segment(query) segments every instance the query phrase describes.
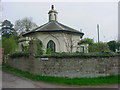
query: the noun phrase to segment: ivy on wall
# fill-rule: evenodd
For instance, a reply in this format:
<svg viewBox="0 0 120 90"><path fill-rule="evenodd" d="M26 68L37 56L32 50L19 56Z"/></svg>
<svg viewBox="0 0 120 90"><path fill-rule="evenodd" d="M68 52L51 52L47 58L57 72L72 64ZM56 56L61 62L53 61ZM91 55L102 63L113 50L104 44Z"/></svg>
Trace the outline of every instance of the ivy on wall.
<svg viewBox="0 0 120 90"><path fill-rule="evenodd" d="M37 55L40 56L43 54L42 46L43 46L41 41L40 40L36 40L38 41L37 44Z"/></svg>

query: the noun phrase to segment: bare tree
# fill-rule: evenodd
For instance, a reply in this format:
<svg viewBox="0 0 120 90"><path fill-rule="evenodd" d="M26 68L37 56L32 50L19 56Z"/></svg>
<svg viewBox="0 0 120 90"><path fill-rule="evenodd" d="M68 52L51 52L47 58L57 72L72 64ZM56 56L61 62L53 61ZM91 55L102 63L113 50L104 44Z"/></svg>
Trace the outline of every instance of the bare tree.
<svg viewBox="0 0 120 90"><path fill-rule="evenodd" d="M68 33L70 34L66 33L67 34L63 33L62 36L64 37L64 41L68 52L73 52L73 48L76 47L77 47L75 42L77 41L73 38L73 34Z"/></svg>
<svg viewBox="0 0 120 90"><path fill-rule="evenodd" d="M37 27L39 27L33 22L31 16L30 18L26 17L20 20L16 20L15 25L15 27L14 27L18 34L18 35L22 34L26 32L28 32Z"/></svg>

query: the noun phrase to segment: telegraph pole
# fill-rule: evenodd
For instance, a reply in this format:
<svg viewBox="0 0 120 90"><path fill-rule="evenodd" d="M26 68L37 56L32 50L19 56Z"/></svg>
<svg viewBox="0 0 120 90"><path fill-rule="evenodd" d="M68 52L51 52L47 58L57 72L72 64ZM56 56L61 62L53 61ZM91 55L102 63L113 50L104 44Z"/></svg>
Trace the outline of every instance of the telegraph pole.
<svg viewBox="0 0 120 90"><path fill-rule="evenodd" d="M98 44L99 42L99 24L97 24L97 28L98 34Z"/></svg>

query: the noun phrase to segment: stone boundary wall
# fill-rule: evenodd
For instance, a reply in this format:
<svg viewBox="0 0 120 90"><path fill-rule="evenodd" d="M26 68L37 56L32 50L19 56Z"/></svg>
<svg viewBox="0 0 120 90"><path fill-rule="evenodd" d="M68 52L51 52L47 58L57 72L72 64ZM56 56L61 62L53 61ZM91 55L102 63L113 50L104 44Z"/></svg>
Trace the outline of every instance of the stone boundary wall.
<svg viewBox="0 0 120 90"><path fill-rule="evenodd" d="M40 75L50 76L67 77L72 77L70 78L77 77L97 77L101 76L116 75L118 74L118 59L120 56L114 56L116 57L112 57L96 58L90 58L86 59L80 58L56 58L40 58L28 57L30 58L24 57L17 58L11 59L10 57L7 61L8 64L12 67L19 69L23 71L27 71L33 74Z"/></svg>

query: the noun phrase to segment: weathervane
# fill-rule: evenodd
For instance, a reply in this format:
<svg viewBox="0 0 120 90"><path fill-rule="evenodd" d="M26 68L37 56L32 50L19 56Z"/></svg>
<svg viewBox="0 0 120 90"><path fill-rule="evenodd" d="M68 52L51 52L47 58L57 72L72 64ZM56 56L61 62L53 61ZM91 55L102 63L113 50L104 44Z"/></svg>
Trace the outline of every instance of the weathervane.
<svg viewBox="0 0 120 90"><path fill-rule="evenodd" d="M52 10L54 10L54 5L52 5Z"/></svg>

